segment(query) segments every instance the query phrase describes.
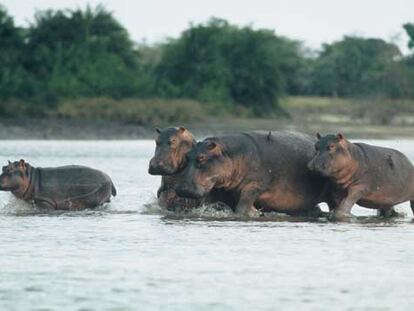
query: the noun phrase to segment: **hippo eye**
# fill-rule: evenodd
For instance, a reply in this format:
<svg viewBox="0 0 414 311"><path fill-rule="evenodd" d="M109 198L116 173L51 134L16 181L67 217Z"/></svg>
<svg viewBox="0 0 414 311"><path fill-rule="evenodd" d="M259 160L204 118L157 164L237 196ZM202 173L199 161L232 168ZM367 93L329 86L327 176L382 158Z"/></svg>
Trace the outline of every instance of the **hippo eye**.
<svg viewBox="0 0 414 311"><path fill-rule="evenodd" d="M170 144L168 145L175 145L176 144L176 140L175 139L171 139L168 143Z"/></svg>
<svg viewBox="0 0 414 311"><path fill-rule="evenodd" d="M328 150L334 150L335 149L335 145L334 144L330 144L328 147Z"/></svg>

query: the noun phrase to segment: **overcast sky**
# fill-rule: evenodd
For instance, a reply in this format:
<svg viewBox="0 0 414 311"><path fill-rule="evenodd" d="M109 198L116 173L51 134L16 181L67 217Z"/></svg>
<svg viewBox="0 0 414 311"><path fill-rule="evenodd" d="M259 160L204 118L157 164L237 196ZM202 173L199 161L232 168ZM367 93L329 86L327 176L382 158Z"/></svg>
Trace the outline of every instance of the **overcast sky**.
<svg viewBox="0 0 414 311"><path fill-rule="evenodd" d="M361 35L367 37L378 37L396 42L405 53L407 39L401 25L406 22L414 22L414 0L210 0L206 1L194 0L100 0L0 0L14 18L18 25L26 25L31 21L36 10L85 7L88 3L94 6L100 3L113 12L130 33L133 40L138 42L144 40L148 42L156 42L168 37L175 37L188 26L190 22L205 22L210 16L222 17L233 23L241 25L251 24L257 28L265 28L274 29L277 34L286 36L304 41L310 48L319 48L322 43L337 40L347 34Z"/></svg>

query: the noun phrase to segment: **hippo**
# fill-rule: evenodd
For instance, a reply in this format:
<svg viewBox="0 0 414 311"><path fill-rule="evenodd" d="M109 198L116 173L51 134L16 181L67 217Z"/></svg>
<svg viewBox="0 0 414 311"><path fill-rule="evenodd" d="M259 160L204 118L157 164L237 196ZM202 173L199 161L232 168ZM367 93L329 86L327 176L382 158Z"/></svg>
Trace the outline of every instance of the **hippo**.
<svg viewBox="0 0 414 311"><path fill-rule="evenodd" d="M42 208L68 210L91 208L98 206L110 201L111 195L116 197L116 190L109 176L98 170L87 167L74 165L48 168L34 167L22 159L20 161L10 162L2 168L2 173L0 176L0 190L5 191L11 191L14 196L18 198L34 204Z"/></svg>
<svg viewBox="0 0 414 311"><path fill-rule="evenodd" d="M237 134L206 138L203 142L198 142L188 154L188 163L183 172L184 176L176 186L176 190L179 195L192 198L199 198L204 196L214 189L220 189L235 199L234 211L241 216L258 216L261 212L274 211L294 215L307 215L321 216L321 211L317 203L324 202L330 203L326 188L327 180L307 170L307 164L314 154L313 147L316 140L304 134L287 132L248 132Z"/></svg>
<svg viewBox="0 0 414 311"><path fill-rule="evenodd" d="M337 220L346 220L352 218L351 209L355 203L365 208L379 209L379 215L386 216L396 215L393 206L409 200L414 213L414 167L407 157L397 150L360 143L352 143L345 138L342 133L336 135L332 134L323 137L317 134L318 141L315 145L316 152L313 158L308 164L308 169L328 178L333 185L332 189L334 203L332 219Z"/></svg>
<svg viewBox="0 0 414 311"><path fill-rule="evenodd" d="M201 204L201 200L182 198L177 195L174 189L175 184L180 177L179 173L185 165L185 154L192 149L196 142L192 134L185 127L168 127L170 128L162 129L156 128L158 135L156 142L156 147L154 157L150 160L148 173L152 175L162 175L161 184L157 192L158 202L160 206L169 210L175 210L183 208L190 208L197 207Z"/></svg>
<svg viewBox="0 0 414 311"><path fill-rule="evenodd" d="M186 155L195 145L197 141L189 130L183 127L171 127L163 129L156 129L158 136L156 140L156 147L154 157L150 160L148 172L152 175L162 175L161 184L157 192L158 203L162 207L172 211L188 210L192 208L196 208L200 206L204 203L212 203L221 202L227 205L232 205L232 201L230 197L225 197L221 191L214 191L209 195L203 198L186 198L178 196L174 188L176 184L179 183L182 177L181 172L187 164Z"/></svg>

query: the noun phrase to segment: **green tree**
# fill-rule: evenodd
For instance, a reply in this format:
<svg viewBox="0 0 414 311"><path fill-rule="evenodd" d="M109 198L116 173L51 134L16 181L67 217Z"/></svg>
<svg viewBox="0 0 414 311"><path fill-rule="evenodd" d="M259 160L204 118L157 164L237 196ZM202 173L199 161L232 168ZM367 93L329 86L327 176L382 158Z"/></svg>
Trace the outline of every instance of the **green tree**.
<svg viewBox="0 0 414 311"><path fill-rule="evenodd" d="M402 56L397 46L386 42L380 39L368 39L356 37L345 37L343 40L329 44L325 44L319 56L315 62L313 73L313 88L314 92L321 95L338 96L357 96L388 95L386 82L389 81L388 76L391 71L395 72L395 66Z"/></svg>
<svg viewBox="0 0 414 311"><path fill-rule="evenodd" d="M142 72L138 66L138 57L128 33L112 14L99 6L93 10L89 6L86 10L44 11L36 14L35 21L28 30L26 54L26 67L34 78L38 92L41 88L47 98L53 102L53 98L84 96L110 96L119 98L136 95L143 91L140 79Z"/></svg>
<svg viewBox="0 0 414 311"><path fill-rule="evenodd" d="M158 80L158 90L166 96L173 97L192 98L205 102L217 102L229 106L244 106L251 110L255 115L260 116L275 112L283 113L278 103L279 98L289 85L296 83L294 76L299 57L299 43L282 37L276 36L272 30L255 30L250 27L241 28L230 24L222 19L212 18L206 24L192 25L178 39L169 41L164 47L162 59L156 69L156 76Z"/></svg>
<svg viewBox="0 0 414 311"><path fill-rule="evenodd" d="M24 46L24 37L23 30L16 27L12 18L8 15L6 9L0 6L0 82L0 98L8 98L16 96L20 88L24 83L25 74L22 65L22 53Z"/></svg>
<svg viewBox="0 0 414 311"><path fill-rule="evenodd" d="M409 38L409 40L408 45L409 49L414 49L414 23L407 23L403 25L403 27L407 34Z"/></svg>

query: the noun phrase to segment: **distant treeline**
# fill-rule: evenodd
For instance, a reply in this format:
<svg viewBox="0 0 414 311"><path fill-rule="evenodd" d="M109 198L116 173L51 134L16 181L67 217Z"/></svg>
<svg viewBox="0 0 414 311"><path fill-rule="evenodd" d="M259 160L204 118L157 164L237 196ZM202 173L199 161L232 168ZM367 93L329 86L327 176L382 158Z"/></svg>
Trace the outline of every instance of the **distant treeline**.
<svg viewBox="0 0 414 311"><path fill-rule="evenodd" d="M36 13L33 23L26 28L17 27L5 8L0 7L0 114L7 114L6 103L18 101L32 114L55 108L62 100L107 97L117 99L134 98L191 99L213 107L219 111L245 110L256 116L283 113L278 100L282 95L301 95L355 97L414 98L414 55L403 56L395 44L379 39L350 36L336 42L325 44L318 53L310 51L300 42L275 34L273 30L235 26L222 19L213 18L203 24L191 25L178 38L154 45L134 44L127 31L107 9L99 7L71 10L44 11ZM409 49L414 50L414 23L403 26L409 38Z"/></svg>

